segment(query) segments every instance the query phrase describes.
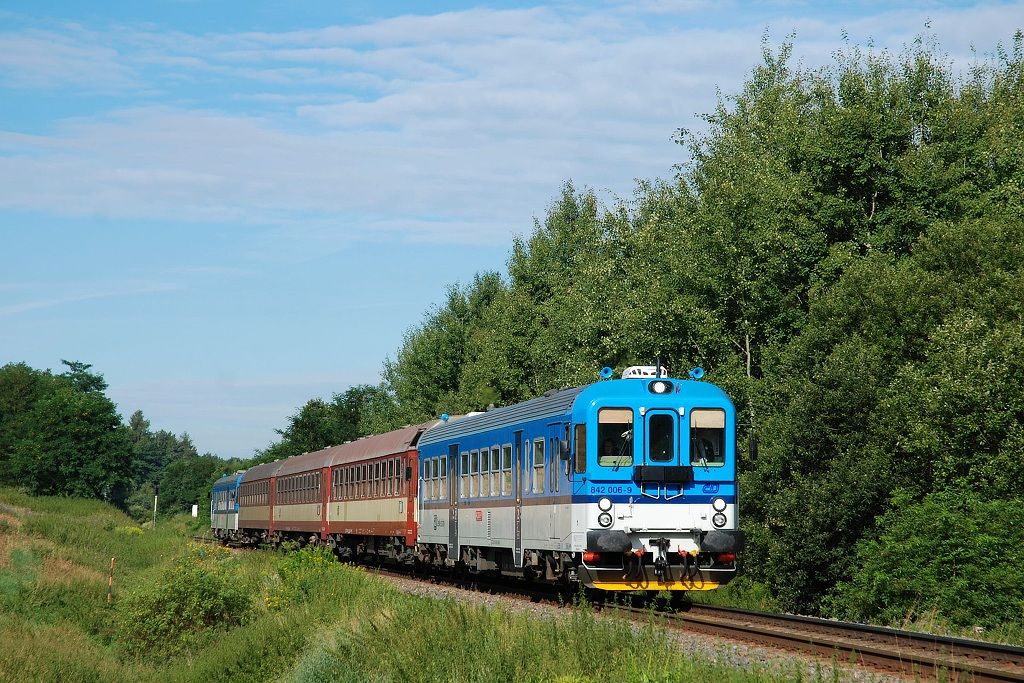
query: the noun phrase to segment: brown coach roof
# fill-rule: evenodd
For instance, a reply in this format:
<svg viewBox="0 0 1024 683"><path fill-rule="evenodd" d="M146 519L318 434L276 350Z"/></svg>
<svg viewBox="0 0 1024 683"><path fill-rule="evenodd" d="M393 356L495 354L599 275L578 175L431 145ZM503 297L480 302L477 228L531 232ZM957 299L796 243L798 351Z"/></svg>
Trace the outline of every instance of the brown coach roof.
<svg viewBox="0 0 1024 683"><path fill-rule="evenodd" d="M315 471L327 466L330 459L329 452L337 446L329 448L290 457L283 461L281 468L275 475L279 477L297 473Z"/></svg>
<svg viewBox="0 0 1024 683"><path fill-rule="evenodd" d="M415 446L423 432L441 422L434 420L426 423L406 427L382 434L364 437L355 441L288 458L282 461L276 461L256 466L246 471L241 482L267 478L275 475L279 477L299 473L315 471L325 467L350 463L404 452Z"/></svg>
<svg viewBox="0 0 1024 683"><path fill-rule="evenodd" d="M269 478L275 474L282 465L282 461L276 460L271 462L258 465L246 470L242 478L241 483L245 483L256 480Z"/></svg>
<svg viewBox="0 0 1024 683"><path fill-rule="evenodd" d="M439 423L438 419L425 423L406 427L379 435L365 437L352 442L332 447L325 450L331 453L330 465L342 465L368 459L401 453L415 447L422 433Z"/></svg>

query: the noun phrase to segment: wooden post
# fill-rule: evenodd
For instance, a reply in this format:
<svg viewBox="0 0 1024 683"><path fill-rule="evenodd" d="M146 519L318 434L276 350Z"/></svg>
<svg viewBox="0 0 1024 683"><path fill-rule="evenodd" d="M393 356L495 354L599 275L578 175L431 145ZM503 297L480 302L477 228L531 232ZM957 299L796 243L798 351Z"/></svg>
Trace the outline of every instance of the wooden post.
<svg viewBox="0 0 1024 683"><path fill-rule="evenodd" d="M108 579L108 585L107 602L108 604L112 603L112 591L113 575L115 564L115 559L113 556L110 561Z"/></svg>

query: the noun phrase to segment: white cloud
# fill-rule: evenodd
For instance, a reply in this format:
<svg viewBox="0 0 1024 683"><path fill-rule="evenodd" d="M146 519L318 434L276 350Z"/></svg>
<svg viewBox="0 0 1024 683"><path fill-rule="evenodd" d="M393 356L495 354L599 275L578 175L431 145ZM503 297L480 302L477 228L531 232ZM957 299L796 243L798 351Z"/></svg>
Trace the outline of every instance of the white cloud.
<svg viewBox="0 0 1024 683"><path fill-rule="evenodd" d="M66 32L32 30L22 33L0 32L0 85L16 88L49 88L70 86L92 91L124 90L138 84L132 69L125 64L116 50L102 45L97 36L69 26Z"/></svg>
<svg viewBox="0 0 1024 683"><path fill-rule="evenodd" d="M502 10L477 9L429 16L404 16L358 25L285 32L193 35L123 27L109 31L115 48L98 49L94 34L78 28L57 36L59 50L46 66L24 67L14 81L67 86L53 74L71 72L87 82L110 63L108 86L143 77L146 90L131 104L90 118L55 122L48 135L0 134L0 207L73 215L208 221L240 221L263 227L263 241L284 244L299 234L310 239L309 251L366 237L491 243L507 241L509 231L526 231L565 179L629 197L633 179L668 175L685 152L670 141L676 127L700 127L694 115L714 107L717 86L731 93L759 58L764 25L755 20L703 23L695 2L668 2L649 5ZM971 43L986 47L1024 22L1024 4L894 10L846 21L804 15L814 7L779 3L771 27L773 41L794 32L798 58L807 66L828 63L844 27L855 43L872 38L877 45L897 48L925 30L926 21L959 64L968 58ZM5 36L33 47L27 54L40 55L32 34Z"/></svg>

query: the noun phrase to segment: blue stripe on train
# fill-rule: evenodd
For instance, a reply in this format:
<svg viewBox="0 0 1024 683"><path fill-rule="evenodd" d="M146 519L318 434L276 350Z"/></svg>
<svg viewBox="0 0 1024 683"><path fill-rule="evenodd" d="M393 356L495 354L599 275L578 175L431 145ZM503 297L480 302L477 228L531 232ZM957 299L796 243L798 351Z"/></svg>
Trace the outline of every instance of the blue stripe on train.
<svg viewBox="0 0 1024 683"><path fill-rule="evenodd" d="M627 504L631 501L635 504L663 505L696 504L709 504L716 498L722 498L728 504L736 503L736 496L729 494L714 495L694 494L687 494L669 499L662 497L656 498L635 494L573 495L572 500L573 504L588 503L596 503L603 498L607 498L616 504Z"/></svg>

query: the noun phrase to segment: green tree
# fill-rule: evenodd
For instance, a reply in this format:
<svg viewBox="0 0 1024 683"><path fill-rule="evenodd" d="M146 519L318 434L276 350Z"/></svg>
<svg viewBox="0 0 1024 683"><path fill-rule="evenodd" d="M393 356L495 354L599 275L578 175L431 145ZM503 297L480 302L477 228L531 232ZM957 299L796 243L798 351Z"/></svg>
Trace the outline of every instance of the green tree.
<svg viewBox="0 0 1024 683"><path fill-rule="evenodd" d="M84 392L68 383L62 382L34 405L29 418L34 425L33 433L21 443L16 453L18 468L28 488L36 494L103 498L121 504L126 496L131 474L131 450L128 435L112 402L103 395L94 391Z"/></svg>
<svg viewBox="0 0 1024 683"><path fill-rule="evenodd" d="M275 430L282 438L259 452L250 464L267 462L344 443L368 434L389 429L393 416L391 399L382 388L370 385L354 385L344 392L334 394L330 403L318 398L310 400L288 419L287 425L282 429ZM374 429L379 422L383 429Z"/></svg>
<svg viewBox="0 0 1024 683"><path fill-rule="evenodd" d="M856 557L860 570L848 581L840 582L830 602L831 612L848 619L870 620L899 625L910 619L933 618L955 627L996 627L1024 623L1021 611L1024 600L1024 504L1021 499L984 500L969 491L933 493L918 502L910 495L897 495L892 508L879 519L879 533L865 538L856 546Z"/></svg>
<svg viewBox="0 0 1024 683"><path fill-rule="evenodd" d="M199 504L200 514L208 514L212 484L227 472L225 461L210 454L199 456L185 456L171 462L162 473L159 483L158 509L162 513L188 512L193 504Z"/></svg>
<svg viewBox="0 0 1024 683"><path fill-rule="evenodd" d="M53 390L58 381L50 373L36 370L23 363L13 363L0 367L0 483L7 485L22 485L24 479L20 464L15 458L22 444L31 436L35 426L32 420L32 410L41 397Z"/></svg>
<svg viewBox="0 0 1024 683"><path fill-rule="evenodd" d="M69 368L61 376L67 378L77 390L84 392L97 392L102 393L109 386L102 376L88 371L92 367L90 364L74 361L70 361L62 359L61 363Z"/></svg>
<svg viewBox="0 0 1024 683"><path fill-rule="evenodd" d="M386 390L394 396L394 414L392 427L424 421L445 412L468 409L463 402L452 400L459 396L459 378L466 355L467 342L489 305L506 287L497 273L485 273L475 276L473 282L465 288L450 287L445 305L429 313L419 327L407 333L395 360L386 360L383 374Z"/></svg>

